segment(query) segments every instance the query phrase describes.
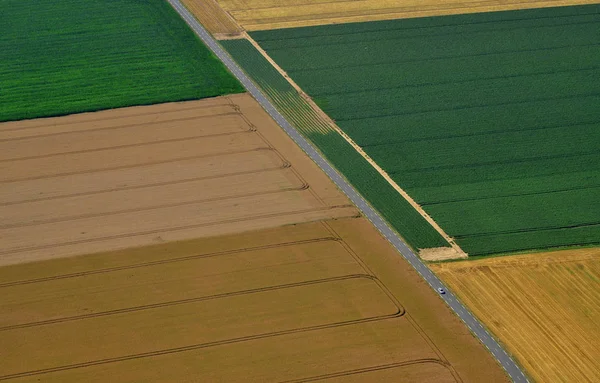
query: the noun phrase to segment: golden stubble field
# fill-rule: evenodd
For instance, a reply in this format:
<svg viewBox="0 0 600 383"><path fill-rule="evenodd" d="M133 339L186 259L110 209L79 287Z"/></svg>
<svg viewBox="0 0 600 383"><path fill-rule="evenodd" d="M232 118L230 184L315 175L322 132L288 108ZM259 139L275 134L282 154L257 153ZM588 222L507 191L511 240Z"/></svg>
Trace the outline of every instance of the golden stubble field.
<svg viewBox="0 0 600 383"><path fill-rule="evenodd" d="M503 371L451 311L364 218L345 218L153 246L0 267L0 338L2 361L0 381L17 382L198 382L309 382L371 382L384 380L410 382L506 382Z"/></svg>
<svg viewBox="0 0 600 383"><path fill-rule="evenodd" d="M353 1L347 0L335 1L287 0L185 0L189 2L196 2L205 3L205 8L210 7L215 16L211 20L205 16L200 19L206 21L206 26L213 32L222 33L223 25L215 20L232 18L247 31L264 30L308 26L407 18L469 13L536 8L582 4L594 4L598 0L493 0L475 1L453 0L371 0ZM223 12L213 8L215 1L222 7ZM230 32L235 33L238 29L230 27Z"/></svg>
<svg viewBox="0 0 600 383"><path fill-rule="evenodd" d="M597 326L600 321L600 248L586 249L522 255L489 259L430 265L433 270L452 288L469 307L517 357L519 361L535 379L541 382L591 382L600 381L600 331Z"/></svg>
<svg viewBox="0 0 600 383"><path fill-rule="evenodd" d="M234 34L242 32L242 28L236 23L232 16L225 12L215 0L181 0L184 6L196 16L201 23L213 33L221 35Z"/></svg>
<svg viewBox="0 0 600 383"><path fill-rule="evenodd" d="M128 108L62 117L0 124L0 261L0 265L208 236L329 218L354 216L358 212L320 170L285 134L250 96L244 94L207 100Z"/></svg>

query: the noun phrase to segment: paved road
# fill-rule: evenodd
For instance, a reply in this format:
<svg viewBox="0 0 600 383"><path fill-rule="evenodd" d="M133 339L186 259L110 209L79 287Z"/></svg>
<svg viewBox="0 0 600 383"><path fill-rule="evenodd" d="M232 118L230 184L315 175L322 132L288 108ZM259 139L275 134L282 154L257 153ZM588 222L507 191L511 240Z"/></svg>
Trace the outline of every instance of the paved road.
<svg viewBox="0 0 600 383"><path fill-rule="evenodd" d="M324 158L276 109L272 104L225 51L204 28L185 8L178 0L167 0L200 38L219 58L251 94L284 130L335 183L401 254L436 292L438 287L446 289L446 294L440 296L463 321L499 362L514 382L529 382L521 369L499 344L464 305L458 301L456 297L414 253L380 216Z"/></svg>

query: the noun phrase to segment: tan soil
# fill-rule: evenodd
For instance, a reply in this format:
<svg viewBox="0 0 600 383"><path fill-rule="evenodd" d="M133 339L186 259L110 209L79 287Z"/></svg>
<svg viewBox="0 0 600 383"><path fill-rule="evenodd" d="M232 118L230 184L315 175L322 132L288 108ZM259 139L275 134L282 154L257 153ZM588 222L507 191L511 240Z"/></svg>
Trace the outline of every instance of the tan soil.
<svg viewBox="0 0 600 383"><path fill-rule="evenodd" d="M182 0L182 2L187 9L211 32L226 35L239 33L241 29L231 16L221 8L215 0Z"/></svg>
<svg viewBox="0 0 600 383"><path fill-rule="evenodd" d="M280 129L248 94L207 100L130 108L54 118L0 124L0 232L0 265L150 244L158 241L187 239L335 217L354 216L357 212L331 182Z"/></svg>
<svg viewBox="0 0 600 383"><path fill-rule="evenodd" d="M507 347L534 378L541 382L571 382L600 381L600 332L597 327L600 320L600 248L563 251L429 265L459 296Z"/></svg>
<svg viewBox="0 0 600 383"><path fill-rule="evenodd" d="M407 0L403 1L388 0L340 1L317 2L306 0L216 0L224 10L228 13L247 31L263 30L307 26L406 18L495 11L560 6L582 4L595 4L598 0L485 0L481 1L447 0Z"/></svg>
<svg viewBox="0 0 600 383"><path fill-rule="evenodd" d="M428 261L440 261L460 259L465 259L468 257L466 253L457 251L454 247L443 247L435 248L419 249L419 255L423 260Z"/></svg>
<svg viewBox="0 0 600 383"><path fill-rule="evenodd" d="M239 234L8 266L0 268L0 310L5 313L0 320L0 343L12 345L3 351L3 367L0 379L12 382L94 382L231 381L293 381L297 380L367 382L385 380L453 382L507 382L500 367L437 296L412 269L363 217L297 224Z"/></svg>

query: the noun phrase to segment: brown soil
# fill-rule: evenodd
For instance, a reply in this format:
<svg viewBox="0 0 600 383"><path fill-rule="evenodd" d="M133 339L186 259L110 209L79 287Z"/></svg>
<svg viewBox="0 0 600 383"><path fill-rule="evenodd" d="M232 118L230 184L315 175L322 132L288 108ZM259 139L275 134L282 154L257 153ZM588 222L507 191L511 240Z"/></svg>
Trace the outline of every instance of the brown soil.
<svg viewBox="0 0 600 383"><path fill-rule="evenodd" d="M403 1L393 0L336 1L318 2L307 0L216 0L226 12L228 12L244 29L249 31L332 24L430 16L521 9L583 4L594 4L598 0L492 0L476 1L454 0L407 0Z"/></svg>
<svg viewBox="0 0 600 383"><path fill-rule="evenodd" d="M354 216L357 212L331 182L280 129L249 95L237 95L208 100L129 108L55 118L0 124L0 232L0 265L143 245L159 242L195 238L328 218Z"/></svg>
<svg viewBox="0 0 600 383"><path fill-rule="evenodd" d="M383 380L413 382L507 382L499 366L442 301L364 218L346 218L145 247L0 267L0 344L11 344L2 352L3 364L0 379L12 382L94 382L229 381L301 381L368 382Z"/></svg>
<svg viewBox="0 0 600 383"><path fill-rule="evenodd" d="M534 378L541 382L571 382L600 381L600 332L597 327L600 320L600 248L591 248L578 250L561 251L431 265L432 269L444 280L507 347Z"/></svg>

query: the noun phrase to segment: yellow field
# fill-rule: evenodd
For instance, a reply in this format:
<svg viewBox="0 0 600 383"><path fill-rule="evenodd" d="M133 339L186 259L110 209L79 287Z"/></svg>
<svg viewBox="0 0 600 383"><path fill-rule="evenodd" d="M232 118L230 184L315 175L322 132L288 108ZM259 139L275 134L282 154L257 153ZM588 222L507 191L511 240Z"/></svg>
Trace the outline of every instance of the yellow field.
<svg viewBox="0 0 600 383"><path fill-rule="evenodd" d="M242 30L236 22L217 4L216 0L182 0L182 2L186 8L195 15L202 24L213 33L218 34L235 34L241 32Z"/></svg>
<svg viewBox="0 0 600 383"><path fill-rule="evenodd" d="M600 382L600 331L597 326L600 321L600 248L514 256L481 260L429 265L453 289L468 306L493 332L508 348L533 377L541 382Z"/></svg>
<svg viewBox="0 0 600 383"><path fill-rule="evenodd" d="M508 10L580 4L595 4L598 0L491 0L475 1L453 0L397 0L329 1L325 2L308 0L216 0L243 28L249 31L331 24L429 16ZM207 2L215 0L203 0Z"/></svg>
<svg viewBox="0 0 600 383"><path fill-rule="evenodd" d="M501 369L466 328L422 280L364 218L346 218L147 247L0 267L0 344L11 346L2 348L1 381L18 382L198 382L336 381L367 382L377 379L412 382L507 381Z"/></svg>

